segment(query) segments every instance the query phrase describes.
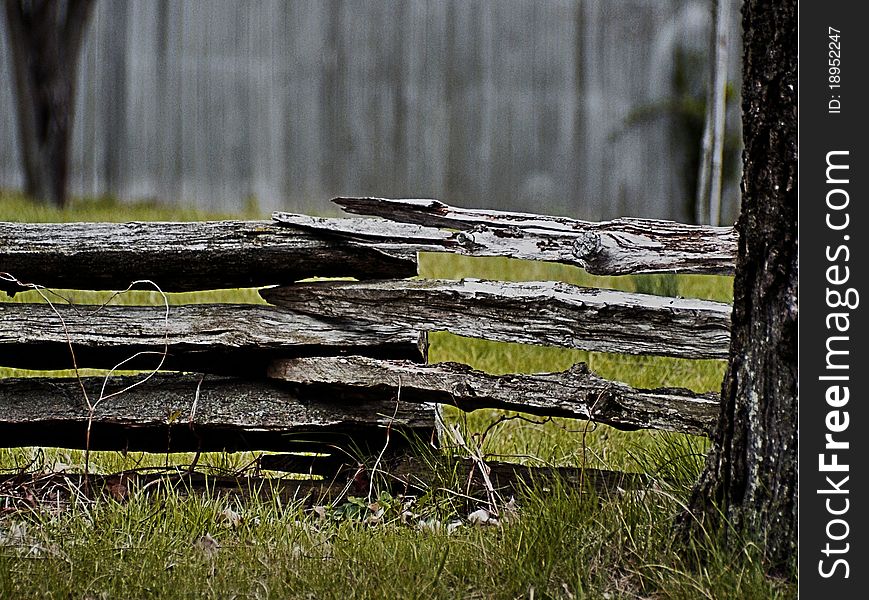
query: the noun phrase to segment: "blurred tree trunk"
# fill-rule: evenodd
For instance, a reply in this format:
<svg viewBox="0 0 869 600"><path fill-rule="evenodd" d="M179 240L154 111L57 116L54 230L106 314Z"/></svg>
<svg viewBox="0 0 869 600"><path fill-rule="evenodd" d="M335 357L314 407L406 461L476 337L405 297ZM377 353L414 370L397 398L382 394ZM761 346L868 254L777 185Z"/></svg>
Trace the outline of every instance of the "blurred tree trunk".
<svg viewBox="0 0 869 600"><path fill-rule="evenodd" d="M7 28L14 73L22 160L25 178L25 191L28 195L61 207L66 204L70 141L73 119L78 58L92 6L92 0L6 0Z"/></svg>
<svg viewBox="0 0 869 600"><path fill-rule="evenodd" d="M778 3L746 0L743 7L744 54L743 59L743 125L745 148L743 156L742 209L737 225L739 244L734 290L734 305L729 363L722 390L722 409L705 470L691 497L688 514L682 515L683 532L699 535L702 529L715 531L726 522L724 533L730 543L753 542L763 549L771 572L794 576L797 547L797 272L797 13L795 0Z"/></svg>

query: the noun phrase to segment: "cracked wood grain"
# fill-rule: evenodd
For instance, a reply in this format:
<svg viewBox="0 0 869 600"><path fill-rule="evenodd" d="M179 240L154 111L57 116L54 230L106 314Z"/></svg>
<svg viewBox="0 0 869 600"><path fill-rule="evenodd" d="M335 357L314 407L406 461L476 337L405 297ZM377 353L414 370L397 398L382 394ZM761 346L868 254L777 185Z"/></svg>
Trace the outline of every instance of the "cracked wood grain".
<svg viewBox="0 0 869 600"><path fill-rule="evenodd" d="M303 443L301 450L310 451L313 443L332 444L383 447L387 424L393 428L399 445L403 432L429 435L434 426L434 409L427 405L396 402L396 398L385 395L347 402L334 395L275 381L186 374L157 374L142 384L96 404L90 449L152 451L293 450L296 444ZM97 401L104 381L103 377L85 377L80 382L74 378L22 378L0 379L0 446L50 446L84 448L89 410L82 391L83 386L93 404ZM111 377L105 395L127 388L145 376Z"/></svg>
<svg viewBox="0 0 869 600"><path fill-rule="evenodd" d="M416 275L416 261L413 252L391 255L365 243L353 243L280 226L270 221L215 221L211 222L164 223L154 222L108 223L0 223L0 271L9 273L22 282L57 288L108 290L125 289L133 280L150 279L168 292L263 286L286 283L315 276L352 277L359 279L406 277ZM0 280L0 290L14 293L23 289L13 283Z"/></svg>
<svg viewBox="0 0 869 600"><path fill-rule="evenodd" d="M591 222L562 217L453 207L432 199L340 198L332 200L348 212L374 216L427 228L443 228L458 229L439 239L426 230L406 230L406 244L431 244L427 250L441 250L476 256L507 256L517 258L558 262L578 266L596 275L618 275L636 273L670 273L733 274L738 239L733 228L690 225L664 220L625 218L604 222ZM369 226L370 232L356 232L356 239L379 239L375 226ZM400 239L395 235L401 230L384 228L384 235L395 243ZM323 228L339 233L343 226L336 223L322 223ZM292 219L278 214L276 220L290 223Z"/></svg>
<svg viewBox="0 0 869 600"><path fill-rule="evenodd" d="M84 475L68 473L0 475L0 489L11 506L17 503L31 511L34 495L50 490L50 503L72 501L84 492L90 497L104 496L123 501L136 496L141 490L161 487L182 495L204 494L209 497L257 498L290 506L299 503L309 506L321 506L346 499L348 494L365 496L369 491L364 471L361 482L354 481L360 477L358 465L322 480L280 477L234 476L184 472L153 472L127 471L106 475L89 475L86 483ZM593 469L533 467L513 463L486 461L490 470L489 477L496 491L506 497L526 492L529 486L537 487L548 482L564 485L588 485L590 492L606 496L632 491L639 492L655 484L654 480L642 474ZM433 465L431 460L421 461L411 456L389 466L389 470L378 470L378 478L394 495L425 492L441 486L444 470L467 482L465 491L469 500L486 498L487 489L480 477L477 465L468 459L447 457ZM260 459L260 469L281 468L283 455L263 455Z"/></svg>
<svg viewBox="0 0 869 600"><path fill-rule="evenodd" d="M398 397L399 389L402 401L450 404L467 411L483 408L507 409L537 415L586 419L624 429L659 429L707 436L720 408L718 393L701 394L678 388L637 389L620 382L606 380L589 371L585 364L580 363L566 371L553 373L490 375L456 363L421 365L405 361L386 361L357 356L285 359L273 361L268 372L270 377L283 381L361 398Z"/></svg>
<svg viewBox="0 0 869 600"><path fill-rule="evenodd" d="M349 352L395 358L421 359L418 332L404 327L357 322L353 319L325 319L260 305L203 304L171 306L167 320L164 306L109 306L55 305L28 303L0 303L0 366L36 369L68 369L73 367L69 344L73 346L78 367L110 368L137 353L145 353L125 365L125 369L156 369L164 350L168 352L163 368L227 374L264 374L269 359L279 356L330 354Z"/></svg>
<svg viewBox="0 0 869 600"><path fill-rule="evenodd" d="M497 341L559 346L604 352L665 355L686 358L728 358L731 305L706 300L675 298L580 287L558 282L532 282L510 283L466 279L461 281L437 280L413 280L370 282L318 282L260 290L260 295L272 304L307 314L373 323L389 328L433 331L442 330L465 336Z"/></svg>

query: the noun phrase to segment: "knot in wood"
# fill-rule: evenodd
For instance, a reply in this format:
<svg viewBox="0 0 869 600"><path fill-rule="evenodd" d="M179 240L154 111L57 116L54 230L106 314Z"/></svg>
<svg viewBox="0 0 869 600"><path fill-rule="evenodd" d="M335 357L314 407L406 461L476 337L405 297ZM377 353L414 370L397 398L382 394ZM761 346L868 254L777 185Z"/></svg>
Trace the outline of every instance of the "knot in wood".
<svg viewBox="0 0 869 600"><path fill-rule="evenodd" d="M602 242L601 237L598 233L590 232L583 232L577 236L573 243L573 254L580 259L592 257L602 250Z"/></svg>
<svg viewBox="0 0 869 600"><path fill-rule="evenodd" d="M456 243L460 246L467 247L471 247L475 245L475 241L472 233L463 231L460 231L455 234L455 239Z"/></svg>
<svg viewBox="0 0 869 600"><path fill-rule="evenodd" d="M458 398L467 397L471 397L476 396L476 392L474 388L471 383L466 380L460 380L454 384L452 390L453 396Z"/></svg>
<svg viewBox="0 0 869 600"><path fill-rule="evenodd" d="M591 372L587 364L583 362L579 362L570 367L569 372L570 370L571 375L576 376L589 375Z"/></svg>

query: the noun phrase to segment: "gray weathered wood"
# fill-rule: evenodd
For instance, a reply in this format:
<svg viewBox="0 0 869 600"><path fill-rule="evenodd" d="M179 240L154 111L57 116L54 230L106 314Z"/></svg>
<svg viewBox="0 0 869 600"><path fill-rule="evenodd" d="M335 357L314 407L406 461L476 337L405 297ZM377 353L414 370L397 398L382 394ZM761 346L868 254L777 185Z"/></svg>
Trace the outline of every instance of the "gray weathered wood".
<svg viewBox="0 0 869 600"><path fill-rule="evenodd" d="M354 319L360 323L377 323L382 327L448 331L465 336L501 341L570 347L595 351L638 354L656 354L690 358L727 358L731 307L727 304L705 300L664 297L599 289L589 289L558 282L532 282L512 283L475 280L450 281L440 280L405 280L378 282L319 282L261 290L260 294L270 303L304 313L332 318Z"/></svg>
<svg viewBox="0 0 869 600"><path fill-rule="evenodd" d="M124 365L125 369L154 369L159 363L161 354L168 348L164 369L191 370L223 374L264 373L268 360L277 356L334 354L350 350L354 353L421 360L417 333L407 327L358 322L354 319L325 319L260 305L207 304L171 306L167 319L164 306L73 306L21 303L0 303L0 366L38 369L64 369L73 367L69 344L73 345L78 367L110 368L138 352L149 352Z"/></svg>
<svg viewBox="0 0 869 600"><path fill-rule="evenodd" d="M374 218L328 218L283 212L274 212L271 217L279 225L310 232L326 239L341 239L353 242L376 244L377 248L392 254L412 254L419 251L441 252L446 251L469 255L486 256L497 256L504 248L490 248L490 246L504 246L497 238L490 240L489 244L473 243L461 232L454 232L439 228ZM495 236L490 232L483 232L489 239Z"/></svg>
<svg viewBox="0 0 869 600"><path fill-rule="evenodd" d="M119 501L129 500L145 489L168 488L181 495L200 494L280 501L284 506L296 502L309 506L345 501L348 496L366 497L369 492L368 472L353 465L334 476L323 479L218 475L172 469L141 471L127 471L107 475L99 474L86 476L76 473L18 473L11 475L0 475L0 493L9 507L29 510L43 502L55 507L60 502L80 501L82 493L89 497L109 497ZM605 495L646 488L655 482L643 474L592 469L532 467L511 463L487 461L490 482L502 498L517 495L530 487L551 484L590 486L594 493ZM488 489L479 475L479 467L467 459L446 457L433 464L407 457L385 470L379 469L375 491L387 488L394 494L418 494L442 486L438 469L447 469L463 482L468 503L474 505L474 498L486 498ZM281 466L282 455L262 455L259 467L267 470Z"/></svg>
<svg viewBox="0 0 869 600"><path fill-rule="evenodd" d="M404 361L384 361L355 356L275 360L269 368L269 376L284 381L364 398L398 397L407 402L433 402L454 405L464 410L487 408L509 409L532 414L587 419L625 429L648 428L707 435L718 414L719 406L718 393L700 394L677 388L637 389L623 383L606 380L589 371L586 365L581 363L564 372L531 374L489 375L461 364L449 363L422 365Z"/></svg>
<svg viewBox="0 0 869 600"><path fill-rule="evenodd" d="M455 208L434 199L335 198L335 202L347 212L377 216L392 220L429 227L442 227L462 230L441 241L429 240L425 242L442 245L443 250L478 256L499 256L559 262L583 267L590 273L601 275L617 275L635 273L686 273L733 274L738 239L733 228L690 225L661 220L626 218L597 223L560 217L498 211ZM414 230L408 230L408 243L420 243L414 237ZM282 213L275 216L281 222L290 222ZM425 238L430 235L425 231L417 231ZM362 234L355 239L367 239Z"/></svg>
<svg viewBox="0 0 869 600"><path fill-rule="evenodd" d="M399 445L404 438L399 432L415 430L428 437L434 426L434 409L427 405L400 402L386 394L348 402L335 395L274 381L195 375L159 374L139 385L114 396L109 395L142 380L144 375L111 378L100 403L103 377L71 378L24 378L0 379L0 446L52 446L84 448L89 410L82 386L95 409L90 443L91 449L157 451L212 451L252 449L292 450L295 441L328 443L362 447L369 445L379 450L383 446L386 426L390 425L395 431L392 446ZM309 443L302 450L311 450Z"/></svg>
<svg viewBox="0 0 869 600"><path fill-rule="evenodd" d="M389 255L372 247L343 241L329 240L308 232L289 229L267 221L217 221L180 223L0 223L0 272L8 272L20 281L49 287L81 289L125 289L133 280L146 279L154 281L165 291L185 291L259 286L286 283L314 276L347 276L359 279L405 277L417 274L414 254ZM0 289L11 292L20 291L20 287L0 278Z"/></svg>
<svg viewBox="0 0 869 600"><path fill-rule="evenodd" d="M265 477L206 474L173 467L168 469L134 470L111 474L51 473L18 473L11 475L0 475L0 494L4 499L5 507L32 511L35 505L48 504L55 510L59 504L80 503L83 497L127 501L147 489L152 493L158 489L168 489L181 496L204 494L210 498L228 496L245 500L254 499L278 501L286 507L296 503L308 505L325 504L335 499L346 497L345 482L295 477Z"/></svg>

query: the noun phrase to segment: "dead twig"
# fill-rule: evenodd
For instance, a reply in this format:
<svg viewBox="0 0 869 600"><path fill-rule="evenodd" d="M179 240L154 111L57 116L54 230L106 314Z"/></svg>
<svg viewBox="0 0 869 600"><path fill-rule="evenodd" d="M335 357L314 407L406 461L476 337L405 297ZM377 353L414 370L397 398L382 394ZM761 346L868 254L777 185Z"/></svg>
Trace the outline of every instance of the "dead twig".
<svg viewBox="0 0 869 600"><path fill-rule="evenodd" d="M602 391L597 397L595 401L590 408L589 411L588 419L584 425L581 441L582 455L582 459L579 480L579 489L581 493L584 489L585 474L587 463L587 446L586 439L589 431L589 427L596 424L593 420L594 414L594 410L598 403L603 397L608 390L608 388Z"/></svg>
<svg viewBox="0 0 869 600"><path fill-rule="evenodd" d="M90 312L90 314L97 314L117 297L130 291L139 284L152 285L161 296L165 308L164 321L165 326L164 337L164 347L162 352L144 351L138 352L115 365L105 375L99 396L95 401L91 399L84 384L67 324L49 295L62 299L72 306L76 306L71 300L39 284L23 282L8 272L1 272L0 279L35 291L56 315L62 326L71 358L73 370L88 409L88 416L85 437L85 452L84 479L86 492L88 484L88 475L90 471L90 454L92 427L97 407L103 402L126 392L148 381L161 369L168 355L168 324L170 309L168 297L158 284L150 280L136 280L130 283L126 289L112 293L105 301ZM131 361L141 356L150 354L159 355L160 359L156 367L139 380L116 392L105 394L108 382L115 372Z"/></svg>
<svg viewBox="0 0 869 600"><path fill-rule="evenodd" d="M369 489L367 499L369 505L372 501L375 479L382 459L389 445L392 426L397 416L401 400L401 389L402 387L400 375L398 381L398 388L395 407L393 414L386 426L385 439L384 444L373 465L369 478Z"/></svg>

